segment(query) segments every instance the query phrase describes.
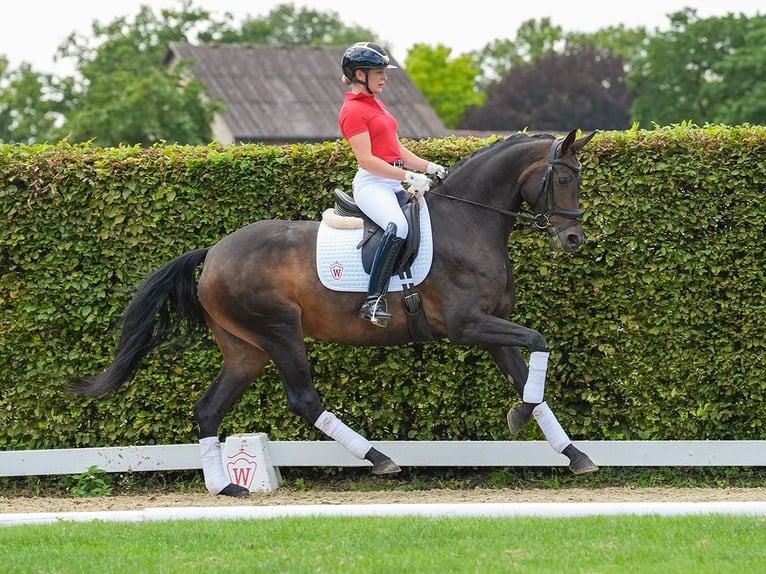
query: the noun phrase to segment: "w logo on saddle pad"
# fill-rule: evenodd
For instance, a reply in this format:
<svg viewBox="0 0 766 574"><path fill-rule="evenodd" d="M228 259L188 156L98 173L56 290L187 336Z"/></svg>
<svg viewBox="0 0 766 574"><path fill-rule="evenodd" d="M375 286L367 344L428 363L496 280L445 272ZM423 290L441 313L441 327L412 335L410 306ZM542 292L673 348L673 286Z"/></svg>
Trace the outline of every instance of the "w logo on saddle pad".
<svg viewBox="0 0 766 574"><path fill-rule="evenodd" d="M331 209L325 213L320 224L317 236L316 260L318 276L325 287L334 291L355 292L367 292L369 277L363 266L360 244L363 243L365 231L360 219L337 216ZM388 291L401 291L404 285L417 285L423 281L430 270L433 254L433 248L430 218L425 198L421 197L419 201L420 240L417 255L410 265L411 277L403 278L396 275L392 276Z"/></svg>

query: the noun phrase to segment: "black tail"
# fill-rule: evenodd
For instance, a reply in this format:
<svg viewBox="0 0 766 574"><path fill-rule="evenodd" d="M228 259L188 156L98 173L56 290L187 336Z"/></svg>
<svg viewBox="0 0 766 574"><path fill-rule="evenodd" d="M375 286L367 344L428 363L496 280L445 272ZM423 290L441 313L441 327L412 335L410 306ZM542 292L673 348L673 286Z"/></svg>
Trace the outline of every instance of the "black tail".
<svg viewBox="0 0 766 574"><path fill-rule="evenodd" d="M195 270L204 259L209 249L197 249L175 258L150 275L138 289L122 318L122 329L114 361L101 374L72 381L69 387L70 392L95 397L119 388L134 376L147 354L176 332L179 338L189 336L205 327L202 309L197 296Z"/></svg>

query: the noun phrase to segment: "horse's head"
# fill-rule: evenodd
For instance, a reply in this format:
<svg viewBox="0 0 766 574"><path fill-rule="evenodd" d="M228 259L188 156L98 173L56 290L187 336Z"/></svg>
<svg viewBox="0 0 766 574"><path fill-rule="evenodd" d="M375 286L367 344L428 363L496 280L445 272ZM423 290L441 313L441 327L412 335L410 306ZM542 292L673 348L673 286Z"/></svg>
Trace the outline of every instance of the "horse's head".
<svg viewBox="0 0 766 574"><path fill-rule="evenodd" d="M535 215L535 225L540 229L548 232L552 243L569 253L576 251L584 243L584 233L581 222L582 212L579 207L579 190L581 182L581 166L576 154L588 143L595 133L575 140L577 130L572 130L565 138L554 140L549 148L546 163L540 162L540 167L529 174L521 188L522 197L532 208ZM542 174L542 178L538 178L535 174Z"/></svg>

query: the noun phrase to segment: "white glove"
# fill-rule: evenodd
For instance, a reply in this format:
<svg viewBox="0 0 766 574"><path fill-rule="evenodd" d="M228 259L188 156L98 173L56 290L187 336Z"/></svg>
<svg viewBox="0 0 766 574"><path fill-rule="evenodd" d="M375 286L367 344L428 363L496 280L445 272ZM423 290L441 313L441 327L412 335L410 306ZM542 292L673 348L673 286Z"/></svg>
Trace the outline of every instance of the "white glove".
<svg viewBox="0 0 766 574"><path fill-rule="evenodd" d="M431 180L425 175L418 173L411 172L407 171L405 174L405 181L409 184L414 191L422 193L427 192L430 188L431 184Z"/></svg>
<svg viewBox="0 0 766 574"><path fill-rule="evenodd" d="M446 168L440 165L433 162L429 162L426 169L426 173L430 175L434 175L440 180L445 178L447 174Z"/></svg>

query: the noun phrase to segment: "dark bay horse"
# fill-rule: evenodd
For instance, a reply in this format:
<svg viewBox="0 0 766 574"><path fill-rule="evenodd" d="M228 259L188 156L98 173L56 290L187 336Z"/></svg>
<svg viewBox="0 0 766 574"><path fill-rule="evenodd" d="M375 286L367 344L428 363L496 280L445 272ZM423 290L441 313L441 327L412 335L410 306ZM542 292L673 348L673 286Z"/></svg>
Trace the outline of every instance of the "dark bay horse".
<svg viewBox="0 0 766 574"><path fill-rule="evenodd" d="M195 406L206 487L213 494L248 496L248 490L226 479L221 459L218 429L224 417L269 361L273 361L283 382L289 410L337 441L357 457L371 462L374 474L399 472L397 464L325 408L313 383L303 338L360 346L400 345L413 341L400 305L402 292L388 293L390 308L398 311L387 329L356 318L364 294L332 291L320 284L315 266L318 221L262 220L235 231L211 247L190 251L166 263L141 285L126 310L114 361L103 373L71 382L71 391L95 397L116 389L132 378L148 353L169 337L209 327L224 359L219 374ZM527 218L566 252L575 252L584 241L578 198L582 169L576 155L595 134L577 138L575 129L564 138L521 134L499 140L462 159L426 196L432 224L433 259L430 271L418 288L432 336L487 349L523 401L508 412L508 426L516 434L533 415L552 448L568 457L570 470L579 474L598 470L589 457L574 446L543 398L549 349L542 333L508 320L515 303L514 283L507 248L515 219ZM205 262L198 283L194 270ZM528 365L519 348L529 350ZM526 204L532 212L520 212Z"/></svg>

